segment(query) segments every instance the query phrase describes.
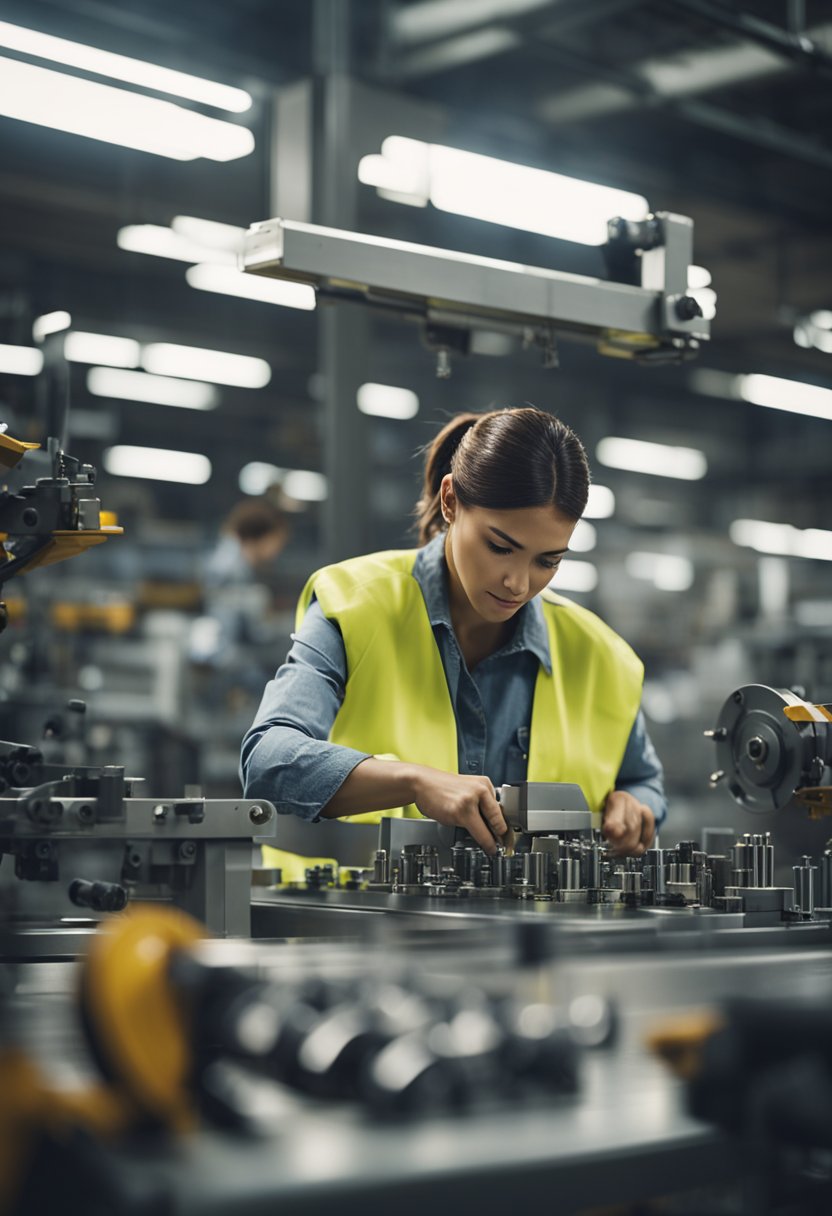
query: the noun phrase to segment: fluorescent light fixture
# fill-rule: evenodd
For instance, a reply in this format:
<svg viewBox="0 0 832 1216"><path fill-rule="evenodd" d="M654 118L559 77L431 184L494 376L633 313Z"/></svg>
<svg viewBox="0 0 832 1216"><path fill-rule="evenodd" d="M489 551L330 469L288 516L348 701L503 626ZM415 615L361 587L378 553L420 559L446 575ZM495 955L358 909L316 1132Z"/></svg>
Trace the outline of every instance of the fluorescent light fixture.
<svg viewBox="0 0 832 1216"><path fill-rule="evenodd" d="M761 553L832 561L832 531L819 529L800 529L791 525L739 518L731 524L729 532L732 541L739 546L749 547Z"/></svg>
<svg viewBox="0 0 832 1216"><path fill-rule="evenodd" d="M625 566L627 573L633 578L650 582L658 589L677 592L689 589L694 580L694 564L686 557L671 554L636 551L627 555Z"/></svg>
<svg viewBox="0 0 832 1216"><path fill-rule="evenodd" d="M588 503L584 513L584 519L595 519L608 518L613 515L615 508L615 497L613 492L609 487L598 484L592 484L589 489Z"/></svg>
<svg viewBox="0 0 832 1216"><path fill-rule="evenodd" d="M302 310L314 310L316 306L315 290L310 285L258 277L244 273L230 266L201 264L190 267L186 273L186 279L189 285L194 288Z"/></svg>
<svg viewBox="0 0 832 1216"><path fill-rule="evenodd" d="M642 196L567 176L457 149L392 135L383 141L381 154L363 157L358 166L359 180L388 193L407 196L408 201L422 204L429 200L437 209L583 244L602 245L607 241L607 222L613 215L639 221L648 215L647 200Z"/></svg>
<svg viewBox="0 0 832 1216"><path fill-rule="evenodd" d="M87 389L93 395L103 397L145 402L198 410L209 410L218 405L218 395L213 385L187 380L179 380L138 371L130 371L112 368L94 367L87 374Z"/></svg>
<svg viewBox="0 0 832 1216"><path fill-rule="evenodd" d="M141 361L146 371L155 374L207 381L211 383L256 389L266 386L271 378L271 366L263 359L220 351L166 343L152 343L143 347Z"/></svg>
<svg viewBox="0 0 832 1216"><path fill-rule="evenodd" d="M579 520L573 533L569 545L569 550L573 552L586 552L590 551L596 547L597 539L597 533L593 525L583 519Z"/></svg>
<svg viewBox="0 0 832 1216"><path fill-rule="evenodd" d="M832 421L832 390L823 387L792 380L759 374L752 374L736 377L736 385L739 393L743 399L757 405Z"/></svg>
<svg viewBox="0 0 832 1216"><path fill-rule="evenodd" d="M580 560L563 559L556 574L550 581L549 586L555 591L589 592L597 586L598 580L598 573L596 568L592 563Z"/></svg>
<svg viewBox="0 0 832 1216"><path fill-rule="evenodd" d="M95 75L104 76L236 113L246 112L252 105L252 97L243 90L142 61L0 21L0 45L36 58L44 59L81 69Z"/></svg>
<svg viewBox="0 0 832 1216"><path fill-rule="evenodd" d="M211 478L212 467L210 460L202 454L172 450L125 445L118 445L105 450L103 460L104 469L112 475L174 482L182 484L203 485Z"/></svg>
<svg viewBox="0 0 832 1216"><path fill-rule="evenodd" d="M32 330L33 341L42 342L48 335L65 330L71 325L71 316L67 311L61 310L41 315L34 320Z"/></svg>
<svg viewBox="0 0 832 1216"><path fill-rule="evenodd" d="M117 244L123 250L188 262L192 264L207 262L236 266L236 253L198 243L163 226L147 224L125 226L117 232Z"/></svg>
<svg viewBox="0 0 832 1216"><path fill-rule="evenodd" d="M696 265L690 265L688 268L688 289L697 289L706 288L711 285L712 279L711 272L704 267Z"/></svg>
<svg viewBox="0 0 832 1216"><path fill-rule="evenodd" d="M240 248L246 229L223 223L190 216L175 216L171 223L173 232L189 241L207 248L230 251L236 254Z"/></svg>
<svg viewBox="0 0 832 1216"><path fill-rule="evenodd" d="M254 462L247 463L240 471L238 484L241 491L247 495L258 496L263 494L273 485L280 482L286 470L265 462Z"/></svg>
<svg viewBox="0 0 832 1216"><path fill-rule="evenodd" d="M369 382L361 385L357 391L357 403L360 411L368 415L404 420L415 417L419 409L419 399L417 394L411 390L400 387Z"/></svg>
<svg viewBox="0 0 832 1216"><path fill-rule="evenodd" d="M413 51L399 59L397 66L397 74L404 78L430 75L501 54L520 45L522 40L519 34L505 27L490 26L444 40L439 44L433 43L423 49Z"/></svg>
<svg viewBox="0 0 832 1216"><path fill-rule="evenodd" d="M299 501L322 501L328 496L328 485L326 477L320 473L303 470L286 470L284 475L282 488L286 495Z"/></svg>
<svg viewBox="0 0 832 1216"><path fill-rule="evenodd" d="M394 38L401 43L415 43L443 38L468 28L502 20L508 15L505 0L467 0L463 5L457 0L422 0L422 2L398 7L391 12L391 27ZM510 15L513 19L524 13L545 7L551 0L511 0Z"/></svg>
<svg viewBox="0 0 832 1216"><path fill-rule="evenodd" d="M18 375L35 376L41 371L43 364L43 353L39 349L15 345L8 345L0 344L0 373Z"/></svg>
<svg viewBox="0 0 832 1216"><path fill-rule="evenodd" d="M0 115L42 126L182 161L204 158L226 162L249 154L254 150L254 138L250 130L242 126L208 117L170 102L3 57L0 61Z"/></svg>
<svg viewBox="0 0 832 1216"><path fill-rule="evenodd" d="M121 337L76 331L67 335L64 344L64 356L68 361L92 364L100 364L116 368L138 368L140 358L140 346L137 341Z"/></svg>
<svg viewBox="0 0 832 1216"><path fill-rule="evenodd" d="M616 437L607 437L600 441L595 452L599 462L609 467L645 474L688 480L698 480L704 477L707 471L707 462L704 453L696 449Z"/></svg>

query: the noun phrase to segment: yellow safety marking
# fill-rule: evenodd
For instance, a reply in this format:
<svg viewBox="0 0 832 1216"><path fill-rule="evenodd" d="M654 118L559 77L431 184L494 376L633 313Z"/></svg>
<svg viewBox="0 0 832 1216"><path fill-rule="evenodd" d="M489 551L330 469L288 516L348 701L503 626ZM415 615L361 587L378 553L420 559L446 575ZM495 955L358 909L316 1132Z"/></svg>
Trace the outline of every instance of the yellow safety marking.
<svg viewBox="0 0 832 1216"><path fill-rule="evenodd" d="M832 721L832 707L825 705L813 705L805 702L794 706L785 706L783 712L791 721L808 722L813 721L817 722Z"/></svg>
<svg viewBox="0 0 832 1216"><path fill-rule="evenodd" d="M29 571L76 556L114 536L123 534L123 529L119 527L105 526L98 529L59 531L54 532L49 543L21 566L21 570Z"/></svg>
<svg viewBox="0 0 832 1216"><path fill-rule="evenodd" d="M41 444L19 441L4 433L0 433L0 467L11 468L17 464L27 451L40 448Z"/></svg>
<svg viewBox="0 0 832 1216"><path fill-rule="evenodd" d="M808 808L808 817L812 820L819 820L832 814L832 786L822 786L818 787L804 787L796 789L794 793L794 798Z"/></svg>
<svg viewBox="0 0 832 1216"><path fill-rule="evenodd" d="M720 1016L711 1010L691 1011L659 1026L648 1035L646 1042L648 1049L658 1056L677 1075L686 1080L692 1079L700 1069L702 1048L707 1039L723 1027L724 1023Z"/></svg>

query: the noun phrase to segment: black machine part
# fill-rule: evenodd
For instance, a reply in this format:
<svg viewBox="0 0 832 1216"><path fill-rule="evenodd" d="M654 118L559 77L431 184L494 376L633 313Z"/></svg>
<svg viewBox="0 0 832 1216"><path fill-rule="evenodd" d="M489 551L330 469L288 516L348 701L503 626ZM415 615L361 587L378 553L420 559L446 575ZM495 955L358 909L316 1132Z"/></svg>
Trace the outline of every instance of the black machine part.
<svg viewBox="0 0 832 1216"><path fill-rule="evenodd" d="M711 778L712 785L724 782L735 800L747 810L762 812L782 809L790 803L796 790L806 786L819 786L825 769L832 761L832 732L824 722L792 722L784 713L785 707L803 704L802 698L788 690L771 688L764 685L748 685L735 690L723 705L715 729L705 733L715 741L717 752L717 767Z"/></svg>

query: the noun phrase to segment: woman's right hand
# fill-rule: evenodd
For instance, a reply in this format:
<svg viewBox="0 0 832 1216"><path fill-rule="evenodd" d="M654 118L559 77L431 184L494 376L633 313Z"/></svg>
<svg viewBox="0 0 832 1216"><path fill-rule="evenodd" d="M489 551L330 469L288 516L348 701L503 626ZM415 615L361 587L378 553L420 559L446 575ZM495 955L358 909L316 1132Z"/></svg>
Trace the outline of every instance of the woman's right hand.
<svg viewBox="0 0 832 1216"><path fill-rule="evenodd" d="M452 774L425 766L415 766L413 770L413 801L423 815L439 823L464 828L489 855L494 855L499 842L510 844L512 837L496 797L494 787L488 777Z"/></svg>

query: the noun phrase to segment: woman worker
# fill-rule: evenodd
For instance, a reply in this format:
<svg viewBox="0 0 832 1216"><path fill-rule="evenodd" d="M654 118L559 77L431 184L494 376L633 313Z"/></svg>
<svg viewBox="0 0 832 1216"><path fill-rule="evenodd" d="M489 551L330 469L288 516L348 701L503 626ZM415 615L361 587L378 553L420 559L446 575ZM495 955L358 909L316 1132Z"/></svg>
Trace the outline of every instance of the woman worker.
<svg viewBox="0 0 832 1216"><path fill-rule="evenodd" d="M291 652L268 686L241 753L246 798L269 798L280 812L312 821L336 818L375 822L384 814L420 816L463 828L490 854L508 830L494 788L524 780L577 782L615 854L639 855L648 848L666 812L661 766L646 731L640 707L643 667L631 648L595 615L549 590L588 499L589 469L583 444L571 429L547 412L528 407L458 415L444 427L426 451L423 494L417 506L420 549L369 554L323 568L311 577L302 594ZM304 875L283 856L284 879Z"/></svg>

